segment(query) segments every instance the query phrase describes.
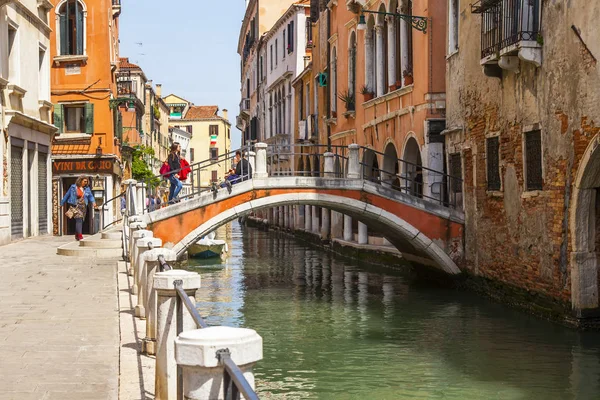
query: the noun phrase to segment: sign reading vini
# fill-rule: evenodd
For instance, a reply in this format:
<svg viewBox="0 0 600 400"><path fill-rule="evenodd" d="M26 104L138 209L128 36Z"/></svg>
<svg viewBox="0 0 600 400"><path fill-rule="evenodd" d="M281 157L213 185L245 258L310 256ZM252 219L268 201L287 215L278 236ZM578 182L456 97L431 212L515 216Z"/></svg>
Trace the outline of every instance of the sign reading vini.
<svg viewBox="0 0 600 400"><path fill-rule="evenodd" d="M54 174L77 173L113 173L114 165L113 160L101 159L80 159L82 160L67 161L57 160L53 162L52 169Z"/></svg>

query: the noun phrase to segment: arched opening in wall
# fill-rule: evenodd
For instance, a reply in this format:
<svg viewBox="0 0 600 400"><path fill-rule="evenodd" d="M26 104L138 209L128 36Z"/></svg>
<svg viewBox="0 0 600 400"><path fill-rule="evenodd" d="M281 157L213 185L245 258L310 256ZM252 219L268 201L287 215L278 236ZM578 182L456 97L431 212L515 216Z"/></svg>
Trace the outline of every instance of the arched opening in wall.
<svg viewBox="0 0 600 400"><path fill-rule="evenodd" d="M400 76L398 72L399 56L399 48L400 36L398 33L398 28L400 24L400 19L391 16L387 21L388 26L386 32L388 39L388 85L391 86L390 90L394 90L398 88L397 83L400 83ZM396 13L398 6L397 0L390 0L388 9L390 13Z"/></svg>
<svg viewBox="0 0 600 400"><path fill-rule="evenodd" d="M384 155L383 166L381 174L382 184L396 189L400 189L399 171L399 162L396 149L394 144L389 142L385 148Z"/></svg>
<svg viewBox="0 0 600 400"><path fill-rule="evenodd" d="M305 166L303 175L306 176L311 176L312 171L311 166L310 157L308 154L305 159L305 161L304 166Z"/></svg>
<svg viewBox="0 0 600 400"><path fill-rule="evenodd" d="M598 270L598 258L600 254L600 146L596 145L600 142L600 135L592 141L597 147L592 150L594 144L589 146L585 156L582 160L577 176L574 193L573 217L570 223L570 228L572 240L572 251L570 260L571 270L571 288L572 306L578 313L584 310L594 310L600 308L600 274ZM563 282L567 282L567 272L563 271Z"/></svg>
<svg viewBox="0 0 600 400"><path fill-rule="evenodd" d="M312 168L313 166L312 175L313 177L317 177L320 176L320 160L319 155L315 154L313 157Z"/></svg>
<svg viewBox="0 0 600 400"><path fill-rule="evenodd" d="M367 92L373 93L376 97L378 95L377 90L376 77L377 71L376 42L375 19L372 13L370 14L367 23L367 29L365 33L365 85Z"/></svg>
<svg viewBox="0 0 600 400"><path fill-rule="evenodd" d="M378 160L377 155L373 150L369 149L364 149L363 158L363 175L364 179L377 183L381 183L380 180L380 173Z"/></svg>
<svg viewBox="0 0 600 400"><path fill-rule="evenodd" d="M419 146L415 138L411 137L406 143L403 156L402 177L401 183L404 190L409 194L415 196L422 197L423 193L423 176L421 155Z"/></svg>
<svg viewBox="0 0 600 400"><path fill-rule="evenodd" d="M386 11L385 5L383 2L379 8L379 12L382 13L377 15L377 25L381 27L381 32L377 38L378 42L377 45L382 47L379 51L381 55L381 59L378 59L379 67L382 67L378 71L379 76L378 81L380 84L382 90L380 95L387 93L389 88L388 75L388 22L385 15Z"/></svg>

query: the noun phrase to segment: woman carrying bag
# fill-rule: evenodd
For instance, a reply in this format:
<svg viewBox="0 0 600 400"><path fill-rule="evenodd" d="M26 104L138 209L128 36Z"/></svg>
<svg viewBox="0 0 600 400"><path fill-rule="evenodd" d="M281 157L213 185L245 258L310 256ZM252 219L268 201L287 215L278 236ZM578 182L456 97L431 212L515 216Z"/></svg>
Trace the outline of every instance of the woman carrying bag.
<svg viewBox="0 0 600 400"><path fill-rule="evenodd" d="M94 197L89 187L89 182L87 177L79 177L76 182L70 187L61 201L61 206L68 204L68 209L66 212L66 216L70 219L75 219L76 225L76 231L75 238L78 241L83 239L82 231L83 227L83 222L86 216L88 204L92 202L94 209L97 209Z"/></svg>

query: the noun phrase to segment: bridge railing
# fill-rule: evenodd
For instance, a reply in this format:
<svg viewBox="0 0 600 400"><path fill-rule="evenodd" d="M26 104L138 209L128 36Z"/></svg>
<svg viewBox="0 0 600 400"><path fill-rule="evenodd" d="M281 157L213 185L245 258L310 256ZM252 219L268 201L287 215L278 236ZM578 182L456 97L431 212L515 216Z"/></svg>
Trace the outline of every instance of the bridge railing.
<svg viewBox="0 0 600 400"><path fill-rule="evenodd" d="M269 144L267 148L267 170L270 176L300 176L321 177L325 176L324 168L325 160L325 155L329 153L333 154L334 162L334 172L326 174L329 177L344 178L347 170L348 154L348 147L335 145L331 146L315 144L287 144L279 143L277 144Z"/></svg>

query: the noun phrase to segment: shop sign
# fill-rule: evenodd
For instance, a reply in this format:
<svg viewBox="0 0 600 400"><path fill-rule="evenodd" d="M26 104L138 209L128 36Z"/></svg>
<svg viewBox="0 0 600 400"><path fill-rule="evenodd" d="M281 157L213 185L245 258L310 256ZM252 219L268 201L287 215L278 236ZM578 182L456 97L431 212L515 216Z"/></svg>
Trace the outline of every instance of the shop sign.
<svg viewBox="0 0 600 400"><path fill-rule="evenodd" d="M83 173L113 173L114 167L113 169L114 161L105 159L85 160L82 160L66 161L60 160L55 160L52 165L53 174Z"/></svg>

